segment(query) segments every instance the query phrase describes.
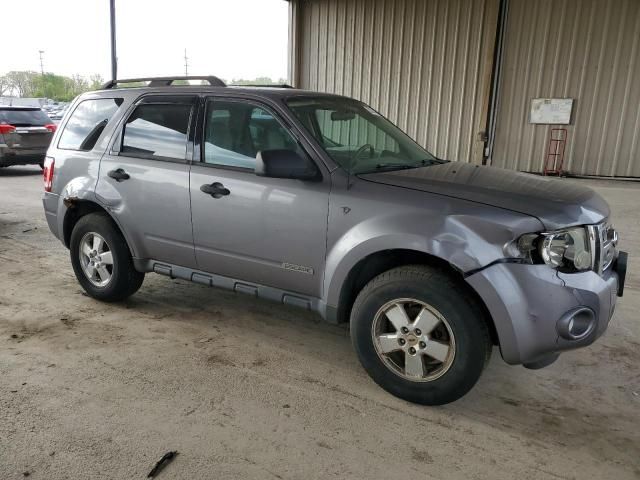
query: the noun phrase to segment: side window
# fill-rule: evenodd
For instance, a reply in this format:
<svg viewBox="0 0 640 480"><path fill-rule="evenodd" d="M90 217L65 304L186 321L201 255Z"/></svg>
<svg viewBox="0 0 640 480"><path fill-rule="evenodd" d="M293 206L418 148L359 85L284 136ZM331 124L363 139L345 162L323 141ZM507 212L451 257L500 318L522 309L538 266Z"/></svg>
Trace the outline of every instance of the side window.
<svg viewBox="0 0 640 480"><path fill-rule="evenodd" d="M237 101L220 101L216 100L207 102L204 138L204 162L213 164L251 169L255 169L255 158L258 151L281 149L293 150L301 155L305 155L295 139L278 121L273 115L264 109L253 104Z"/></svg>
<svg viewBox="0 0 640 480"><path fill-rule="evenodd" d="M298 145L294 138L284 128L271 114L261 108L253 108L249 122L249 129L254 148L256 152L264 150L282 149L298 151Z"/></svg>
<svg viewBox="0 0 640 480"><path fill-rule="evenodd" d="M62 133L57 148L64 149L88 151L93 149L102 132L110 120L123 102L123 98L101 98L83 101L77 106L66 124Z"/></svg>
<svg viewBox="0 0 640 480"><path fill-rule="evenodd" d="M187 134L193 105L185 104L156 104L150 103L138 105L128 119L124 127L121 154L146 158L159 159L169 159L186 160Z"/></svg>

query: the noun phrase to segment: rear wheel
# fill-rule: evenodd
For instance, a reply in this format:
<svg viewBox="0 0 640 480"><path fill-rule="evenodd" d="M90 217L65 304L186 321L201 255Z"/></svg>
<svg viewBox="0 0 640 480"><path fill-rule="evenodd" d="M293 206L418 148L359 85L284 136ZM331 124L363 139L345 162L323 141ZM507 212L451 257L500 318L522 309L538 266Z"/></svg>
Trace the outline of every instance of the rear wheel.
<svg viewBox="0 0 640 480"><path fill-rule="evenodd" d="M478 380L490 355L492 347L488 330L480 310L450 275L429 267L417 265L397 268L381 274L368 283L359 294L353 306L351 318L351 338L363 367L376 383L394 395L412 402L428 405L438 405L452 402L467 393Z"/></svg>
<svg viewBox="0 0 640 480"><path fill-rule="evenodd" d="M73 229L70 241L70 252L72 265L77 279L87 293L94 298L105 301L117 301L127 298L139 289L144 279L144 274L135 270L128 247L118 228L108 216L98 213L92 213L80 218Z"/></svg>

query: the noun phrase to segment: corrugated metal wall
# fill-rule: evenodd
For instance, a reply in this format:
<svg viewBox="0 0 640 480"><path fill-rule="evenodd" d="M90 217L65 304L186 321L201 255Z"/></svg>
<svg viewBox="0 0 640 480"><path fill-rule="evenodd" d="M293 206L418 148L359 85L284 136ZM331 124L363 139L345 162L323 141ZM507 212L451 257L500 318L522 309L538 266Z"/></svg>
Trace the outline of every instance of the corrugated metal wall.
<svg viewBox="0 0 640 480"><path fill-rule="evenodd" d="M291 20L294 24L291 57L291 80L297 87L342 94L362 100L389 118L419 143L438 156L456 160L481 162L484 145L477 133L485 129L499 0L297 0Z"/></svg>
<svg viewBox="0 0 640 480"><path fill-rule="evenodd" d="M574 174L640 177L640 0L509 0L503 69L500 87L496 136L491 165L526 171L541 171L549 138L549 126L528 124L531 99L537 97L574 98L572 125L568 126L568 141L564 168Z"/></svg>

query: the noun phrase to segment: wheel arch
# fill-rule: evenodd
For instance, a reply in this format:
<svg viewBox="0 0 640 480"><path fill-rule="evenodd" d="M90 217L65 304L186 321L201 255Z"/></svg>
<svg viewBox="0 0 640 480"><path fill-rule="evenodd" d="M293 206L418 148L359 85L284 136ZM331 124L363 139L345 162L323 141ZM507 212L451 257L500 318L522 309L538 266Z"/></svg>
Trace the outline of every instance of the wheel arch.
<svg viewBox="0 0 640 480"><path fill-rule="evenodd" d="M373 252L356 262L348 272L340 288L335 309L335 322L340 323L348 322L354 302L358 294L366 284L378 275L394 268L409 265L426 265L437 269L454 279L460 287L478 306L482 314L483 319L489 330L492 341L495 345L499 344L497 332L493 320L485 303L475 290L464 280L463 272L446 260L426 252L410 249L401 248L397 249L387 249Z"/></svg>
<svg viewBox="0 0 640 480"><path fill-rule="evenodd" d="M130 242L125 233L114 217L109 211L97 203L91 200L72 198L68 198L64 200L66 208L63 223L63 242L66 247L70 249L70 243L71 235L75 226L80 219L85 216L92 213L97 213L102 214L110 218L124 239L127 246L133 258L135 258L135 253Z"/></svg>

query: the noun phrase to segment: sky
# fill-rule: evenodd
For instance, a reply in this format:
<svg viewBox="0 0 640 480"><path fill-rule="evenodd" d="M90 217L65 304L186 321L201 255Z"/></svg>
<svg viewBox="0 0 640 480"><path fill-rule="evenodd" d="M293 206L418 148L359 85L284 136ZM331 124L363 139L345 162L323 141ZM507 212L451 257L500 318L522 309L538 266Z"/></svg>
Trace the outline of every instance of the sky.
<svg viewBox="0 0 640 480"><path fill-rule="evenodd" d="M184 49L187 48L189 75L202 75L213 74L225 79L251 79L261 76L267 76L273 79L286 78L287 66L288 2L281 0L116 0L118 78L131 78L147 76L184 75ZM0 75L12 70L27 70L40 71L39 50L43 50L44 72L66 75L79 74L85 76L98 73L105 79L110 79L109 0L0 0L1 14L0 28L4 46L0 55Z"/></svg>

